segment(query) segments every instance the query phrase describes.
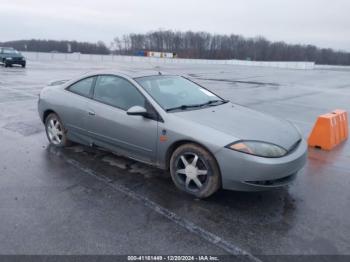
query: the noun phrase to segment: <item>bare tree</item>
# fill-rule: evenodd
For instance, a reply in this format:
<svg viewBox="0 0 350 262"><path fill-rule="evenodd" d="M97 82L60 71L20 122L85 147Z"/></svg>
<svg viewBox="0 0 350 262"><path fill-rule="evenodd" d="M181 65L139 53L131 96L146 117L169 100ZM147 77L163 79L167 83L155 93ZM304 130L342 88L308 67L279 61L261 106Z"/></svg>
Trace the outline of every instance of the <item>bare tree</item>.
<svg viewBox="0 0 350 262"><path fill-rule="evenodd" d="M239 35L233 35L212 34L205 32L200 32L186 31L186 32L166 30L158 30L142 34L127 34L120 37L115 37L111 45L112 53L128 55L141 54L144 53L139 51L150 51L173 52L178 54L178 57L189 58L214 59L235 59L265 61L313 61L319 64L350 65L350 52L336 51L324 48L322 49L312 45L293 45L282 42L271 42L261 36L253 38L246 38ZM97 44L83 42L71 41L35 40L22 40L0 43L0 46L11 46L19 50L50 52L52 51L67 52L67 44L71 45L71 51L74 52L104 54L111 52L101 40Z"/></svg>
<svg viewBox="0 0 350 262"><path fill-rule="evenodd" d="M123 36L123 53L119 47L119 53L130 54L140 51L150 51L173 52L177 53L179 57L188 58L223 59L235 59L265 61L314 61L318 63L329 64L337 64L350 65L350 54L346 52L336 51L329 49L320 49L311 45L292 45L281 42L271 42L261 36L253 38L245 38L241 36L232 34L228 35L212 34L205 32L197 32L189 31L183 32L167 30L158 30L143 34L131 34ZM115 45L120 47L119 38L115 38Z"/></svg>

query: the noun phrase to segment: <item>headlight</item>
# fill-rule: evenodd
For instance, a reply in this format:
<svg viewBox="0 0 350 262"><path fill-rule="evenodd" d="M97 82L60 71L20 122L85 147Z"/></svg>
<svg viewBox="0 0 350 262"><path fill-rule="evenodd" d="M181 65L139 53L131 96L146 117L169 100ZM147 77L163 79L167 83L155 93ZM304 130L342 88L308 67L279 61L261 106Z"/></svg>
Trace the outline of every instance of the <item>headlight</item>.
<svg viewBox="0 0 350 262"><path fill-rule="evenodd" d="M245 153L262 157L266 157L273 158L281 157L287 154L287 150L279 146L269 143L257 141L240 141L227 145L226 147L230 149L244 153Z"/></svg>

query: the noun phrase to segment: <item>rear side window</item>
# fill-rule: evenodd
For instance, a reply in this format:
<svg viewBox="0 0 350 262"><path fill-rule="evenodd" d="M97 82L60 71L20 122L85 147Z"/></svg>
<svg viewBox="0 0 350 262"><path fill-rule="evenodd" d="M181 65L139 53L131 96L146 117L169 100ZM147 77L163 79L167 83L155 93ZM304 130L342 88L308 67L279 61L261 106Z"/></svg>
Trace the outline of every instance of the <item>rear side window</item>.
<svg viewBox="0 0 350 262"><path fill-rule="evenodd" d="M93 98L98 101L127 111L130 107L138 105L139 106L145 107L145 99L141 93L137 90L135 86L128 81L122 78L114 76L104 75L106 76L99 76L96 83L94 90L94 94Z"/></svg>
<svg viewBox="0 0 350 262"><path fill-rule="evenodd" d="M68 90L79 95L86 97L90 97L92 87L95 77L91 77L84 79L77 82L69 87Z"/></svg>

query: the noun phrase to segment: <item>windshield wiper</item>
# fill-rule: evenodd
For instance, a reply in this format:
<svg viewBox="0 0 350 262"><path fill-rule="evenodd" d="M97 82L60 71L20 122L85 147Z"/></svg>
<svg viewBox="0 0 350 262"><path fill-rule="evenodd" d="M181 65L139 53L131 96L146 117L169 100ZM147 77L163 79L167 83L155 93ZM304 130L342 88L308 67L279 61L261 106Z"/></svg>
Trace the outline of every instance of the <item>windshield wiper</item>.
<svg viewBox="0 0 350 262"><path fill-rule="evenodd" d="M215 104L220 102L220 104L228 103L230 101L228 100L209 100L208 102L201 104L201 106L210 105L214 106L214 104L217 105Z"/></svg>
<svg viewBox="0 0 350 262"><path fill-rule="evenodd" d="M202 106L210 105L214 106L214 104L220 102L222 104L229 102L229 100L210 100L210 101L200 104L184 105L179 106L171 108L166 109L167 112L177 110L185 110L189 108L204 107Z"/></svg>
<svg viewBox="0 0 350 262"><path fill-rule="evenodd" d="M198 104L193 104L195 105L183 105L171 108L166 109L167 112L177 110L186 110L188 108L199 107L202 105Z"/></svg>

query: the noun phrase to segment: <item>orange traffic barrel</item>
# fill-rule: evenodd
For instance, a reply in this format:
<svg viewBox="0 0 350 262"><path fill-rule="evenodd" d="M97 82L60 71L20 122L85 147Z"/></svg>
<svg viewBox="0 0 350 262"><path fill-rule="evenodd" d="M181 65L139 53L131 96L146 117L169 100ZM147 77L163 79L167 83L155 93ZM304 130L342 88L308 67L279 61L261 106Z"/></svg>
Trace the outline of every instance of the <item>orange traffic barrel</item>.
<svg viewBox="0 0 350 262"><path fill-rule="evenodd" d="M330 150L348 138L348 119L347 112L344 110L337 109L328 114L320 115L317 120L310 135L308 139L308 145L311 146L316 147L327 150Z"/></svg>

